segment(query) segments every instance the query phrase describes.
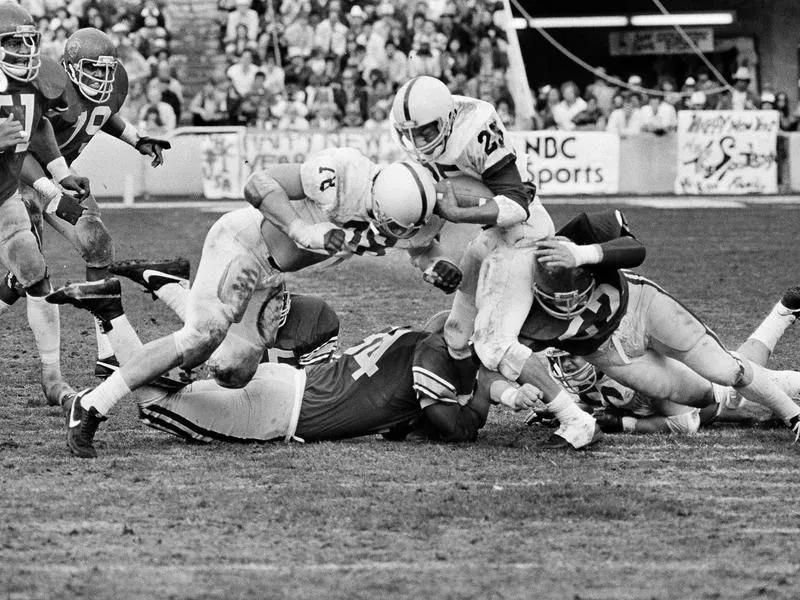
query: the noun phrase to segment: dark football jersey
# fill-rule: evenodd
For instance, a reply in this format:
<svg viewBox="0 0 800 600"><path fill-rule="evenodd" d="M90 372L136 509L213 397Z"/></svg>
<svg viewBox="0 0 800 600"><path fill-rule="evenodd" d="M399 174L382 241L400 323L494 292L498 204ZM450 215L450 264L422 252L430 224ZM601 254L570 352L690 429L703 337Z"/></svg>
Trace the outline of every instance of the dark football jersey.
<svg viewBox="0 0 800 600"><path fill-rule="evenodd" d="M586 269L595 277L596 285L586 309L571 319L559 319L550 315L535 301L520 332L520 342L530 347L535 351L541 351L548 347L555 347L576 355L585 355L594 352L614 331L625 313L628 299L628 285L622 271L614 266L602 265L587 265ZM580 245L603 243L623 237L633 237L621 212L615 210L590 214L582 213L557 232L556 236L563 236ZM626 258L621 250L620 262L624 264Z"/></svg>
<svg viewBox="0 0 800 600"><path fill-rule="evenodd" d="M339 319L335 312L323 299L308 295L290 294L290 309L285 324L280 328L274 347L266 349L261 362L272 362L288 364L297 367L304 367L314 364L328 361L337 349L339 326Z"/></svg>
<svg viewBox="0 0 800 600"><path fill-rule="evenodd" d="M391 329L368 337L361 343L345 351L335 362L307 367L307 380L296 435L306 441L355 437L377 433L399 423L412 421L421 415L423 408L435 402L464 402L468 400L474 381L474 369L471 378L450 358L442 336L401 327Z"/></svg>
<svg viewBox="0 0 800 600"><path fill-rule="evenodd" d="M62 68L51 60L43 58L38 76L33 82L19 82L12 79L8 79L8 88L0 94L0 118L7 118L13 114L15 119L20 122L27 137L25 141L0 153L0 204L8 199L18 188L21 169L28 150L31 135L38 127L41 119L50 103L62 94L68 80Z"/></svg>
<svg viewBox="0 0 800 600"><path fill-rule="evenodd" d="M118 62L112 94L104 103L95 103L84 96L75 83L69 80L64 95L59 102L59 106L49 111L47 115L53 126L61 153L69 165L77 158L94 135L101 130L111 116L119 112L127 96L128 90L128 76L122 64Z"/></svg>

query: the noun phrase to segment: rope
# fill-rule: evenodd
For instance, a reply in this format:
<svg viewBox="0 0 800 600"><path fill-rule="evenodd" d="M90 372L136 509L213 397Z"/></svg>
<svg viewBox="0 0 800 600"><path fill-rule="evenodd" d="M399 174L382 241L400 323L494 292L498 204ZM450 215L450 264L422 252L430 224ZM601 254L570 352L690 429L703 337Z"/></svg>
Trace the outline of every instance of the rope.
<svg viewBox="0 0 800 600"><path fill-rule="evenodd" d="M579 66L595 75L596 77L604 80L617 86L637 93L665 97L675 95L686 96L690 96L692 93L676 91L669 92L632 85L620 79L606 74L591 65L573 53L554 38L542 27L532 23L533 18L520 3L519 0L510 0L530 25L534 29L547 41L568 58ZM704 90L704 93L708 95L718 93L730 89L730 86L725 86Z"/></svg>

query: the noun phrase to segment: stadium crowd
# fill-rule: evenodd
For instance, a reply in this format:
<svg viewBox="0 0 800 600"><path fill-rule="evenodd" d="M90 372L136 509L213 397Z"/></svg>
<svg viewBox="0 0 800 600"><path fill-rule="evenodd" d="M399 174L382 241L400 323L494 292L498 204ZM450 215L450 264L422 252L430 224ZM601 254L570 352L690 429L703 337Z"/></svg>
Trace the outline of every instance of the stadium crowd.
<svg viewBox="0 0 800 600"><path fill-rule="evenodd" d="M386 125L391 101L397 88L414 75L431 75L443 80L452 92L492 101L508 127L515 124L514 104L506 84L507 61L505 32L499 26L501 5L493 0L450 0L446 2L420 1L345 3L340 0L276 0L272 2L244 0L219 0L220 25L219 45L228 60L225 72L212 75L189 105L193 125L237 124L267 129L305 130L309 129L334 130L340 127L380 128Z"/></svg>
<svg viewBox="0 0 800 600"><path fill-rule="evenodd" d="M719 83L710 79L708 73L702 72L695 77L689 75L679 89L673 78L665 77L658 82L655 89L659 93L645 94L637 91L646 89L640 76L632 74L628 79L626 88L609 84L607 80L605 70L601 68L593 83L587 85L583 93L574 81L566 81L559 87L544 85L538 88L536 96L536 111L534 127L540 129L611 131L625 137L646 133L662 135L677 128L677 110L778 110L780 114L780 128L785 131L797 131L800 123L800 106L792 112L788 95L784 92L776 92L766 85L759 96L753 89L751 73L747 67L739 67L731 77L732 89L723 89Z"/></svg>

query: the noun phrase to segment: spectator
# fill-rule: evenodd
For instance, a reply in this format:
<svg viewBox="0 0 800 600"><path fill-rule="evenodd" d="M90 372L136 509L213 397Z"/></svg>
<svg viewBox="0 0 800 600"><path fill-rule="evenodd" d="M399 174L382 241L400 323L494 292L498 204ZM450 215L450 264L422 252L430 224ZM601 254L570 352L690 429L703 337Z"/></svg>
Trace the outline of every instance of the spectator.
<svg viewBox="0 0 800 600"><path fill-rule="evenodd" d="M776 96L775 109L779 111L780 129L784 131L794 131L797 127L797 123L791 113L789 103L788 95L784 92L779 92Z"/></svg>
<svg viewBox="0 0 800 600"><path fill-rule="evenodd" d="M606 127L606 131L617 133L621 138L625 138L637 135L641 132L641 120L640 109L637 109L633 98L633 94L627 92L622 95L622 107L613 111L609 117L608 122Z"/></svg>
<svg viewBox="0 0 800 600"><path fill-rule="evenodd" d="M337 106L332 102L323 102L317 106L316 114L310 125L311 129L328 132L337 130L340 125L336 116L337 114Z"/></svg>
<svg viewBox="0 0 800 600"><path fill-rule="evenodd" d="M126 25L119 25L112 28L112 32L117 31L117 57L124 66L128 74L129 81L134 81L140 79L146 80L150 73L150 67L146 60L133 46L127 36L128 32Z"/></svg>
<svg viewBox="0 0 800 600"><path fill-rule="evenodd" d="M255 76L250 91L243 97L239 107L237 118L237 124L249 126L253 126L256 121L260 106L267 103L268 99L267 91L264 86L265 82L265 76L262 71L258 71Z"/></svg>
<svg viewBox="0 0 800 600"><path fill-rule="evenodd" d="M195 95L190 104L189 111L192 115L192 126L215 126L227 124L228 120L226 99L224 94L220 94L213 78L209 78L204 84L202 89Z"/></svg>
<svg viewBox="0 0 800 600"><path fill-rule="evenodd" d="M689 98L687 102L687 110L706 110L707 98L705 93L699 91L695 91Z"/></svg>
<svg viewBox="0 0 800 600"><path fill-rule="evenodd" d="M576 114L572 119L574 125L576 130L589 131L601 131L605 129L606 121L606 117L600 109L595 96L589 96L586 109Z"/></svg>
<svg viewBox="0 0 800 600"><path fill-rule="evenodd" d="M385 72L389 81L395 88L400 86L409 79L408 72L408 60L406 56L402 51L398 49L394 41L388 40L385 45L386 63Z"/></svg>
<svg viewBox="0 0 800 600"><path fill-rule="evenodd" d="M284 70L285 74L285 80L294 82L296 86L303 88L307 86L313 73L302 55L296 53L289 57L290 61Z"/></svg>
<svg viewBox="0 0 800 600"><path fill-rule="evenodd" d="M164 122L160 112L156 107L149 105L145 107L145 111L138 125L138 129L141 134L149 136L163 136L168 130Z"/></svg>
<svg viewBox="0 0 800 600"><path fill-rule="evenodd" d="M253 51L249 49L245 49L239 56L238 61L229 67L226 73L232 82L235 89L239 96L243 96L248 93L252 85L256 73L258 69L253 63Z"/></svg>
<svg viewBox="0 0 800 600"><path fill-rule="evenodd" d="M328 18L320 22L315 31L314 45L326 54L333 54L339 57L344 56L346 48L348 29L339 19L339 14L338 10L329 10Z"/></svg>
<svg viewBox="0 0 800 600"><path fill-rule="evenodd" d="M659 91L663 92L663 97L667 103L671 104L675 109L682 107L683 101L681 95L676 90L675 81L671 78L667 77L667 78L662 79L658 87Z"/></svg>
<svg viewBox="0 0 800 600"><path fill-rule="evenodd" d="M299 113L295 103L289 103L284 114L278 122L278 129L288 131L306 131L310 129L310 125L307 119Z"/></svg>
<svg viewBox="0 0 800 600"><path fill-rule="evenodd" d="M70 35L78 29L79 23L77 18L69 14L65 6L61 6L55 10L55 15L51 18L49 27L54 32L59 28L64 28L68 33Z"/></svg>
<svg viewBox="0 0 800 600"><path fill-rule="evenodd" d="M311 56L314 45L314 37L315 35L314 28L310 25L307 13L300 13L297 18L286 27L283 34L283 43L285 44L287 52L291 55L298 54L305 57ZM318 50L321 56L324 56L321 51Z"/></svg>
<svg viewBox="0 0 800 600"><path fill-rule="evenodd" d="M177 123L177 119L173 108L168 104L162 100L162 94L161 89L157 86L149 86L147 90L147 103L142 109L138 121L145 122L148 110L156 110L159 116L161 125L165 131L170 131L176 128Z"/></svg>
<svg viewBox="0 0 800 600"><path fill-rule="evenodd" d="M136 17L134 24L134 30L138 30L145 26L148 20L154 20L156 26L167 29L168 27L166 16L156 0L145 0L141 10Z"/></svg>
<svg viewBox="0 0 800 600"><path fill-rule="evenodd" d="M410 52L408 60L408 74L409 78L424 75L429 75L437 78L441 78L441 62L438 50L432 49L430 43L426 41L421 41L418 50Z"/></svg>
<svg viewBox="0 0 800 600"><path fill-rule="evenodd" d="M441 32L445 37L449 43L455 40L457 42L460 49L469 50L473 44L470 34L461 24L458 19L456 11L454 7L446 7L442 13L439 20L439 28Z"/></svg>
<svg viewBox="0 0 800 600"><path fill-rule="evenodd" d="M561 96L558 88L547 85L540 88L540 98L543 94L545 100L540 113L542 120L542 125L544 129L557 129L557 124L555 118L555 107L561 102Z"/></svg>
<svg viewBox="0 0 800 600"><path fill-rule="evenodd" d="M283 0L280 4L279 10L281 17L281 21L286 24L291 24L295 22L300 15L309 15L312 9L311 4L308 0Z"/></svg>
<svg viewBox="0 0 800 600"><path fill-rule="evenodd" d="M254 50L257 44L249 38L249 33L247 25L244 23L240 23L236 28L233 39L226 42L225 53L230 56L238 56L246 50Z"/></svg>
<svg viewBox="0 0 800 600"><path fill-rule="evenodd" d="M676 129L677 127L677 113L674 107L662 96L651 95L646 105L641 108L641 112L642 130L651 132L657 135L663 135Z"/></svg>
<svg viewBox="0 0 800 600"><path fill-rule="evenodd" d="M603 66L595 68L595 81L587 87L586 92L587 98L594 97L600 110L605 116L609 115L612 109L612 99L618 88L608 85L605 79L606 74L606 70Z"/></svg>
<svg viewBox="0 0 800 600"><path fill-rule="evenodd" d="M389 112L385 106L381 105L374 105L370 111L369 118L363 123L363 128L369 131L374 131L388 128L389 121L388 120Z"/></svg>
<svg viewBox="0 0 800 600"><path fill-rule="evenodd" d="M497 69L505 71L508 66L508 59L505 53L499 50L488 36L483 36L479 41L477 46L470 56L467 70L471 77L478 76L482 74L490 74Z"/></svg>
<svg viewBox="0 0 800 600"><path fill-rule="evenodd" d="M224 41L226 44L232 42L236 36L236 30L240 23L247 26L249 40L255 41L258 35L259 23L259 17L255 10L250 9L251 0L236 0L236 9L228 14L227 18Z"/></svg>
<svg viewBox="0 0 800 600"><path fill-rule="evenodd" d="M496 111L501 121L506 127L508 129L513 129L515 124L515 115L511 104L508 99L502 99L497 101L496 106Z"/></svg>
<svg viewBox="0 0 800 600"><path fill-rule="evenodd" d="M180 120L182 108L182 98L170 88L170 78L168 77L158 77L151 80L148 85L148 88L153 87L157 88L160 92L161 96L161 101L169 105L173 110L177 124Z"/></svg>
<svg viewBox="0 0 800 600"><path fill-rule="evenodd" d="M366 90L357 83L356 78L356 74L351 70L345 70L342 75L340 87L334 89L334 99L340 114L343 115L343 122L348 120L351 124L356 121L354 107L356 107L358 116L359 125L363 123L368 116L368 99Z"/></svg>
<svg viewBox="0 0 800 600"><path fill-rule="evenodd" d="M732 110L751 110L756 108L759 103L758 99L753 92L749 89L751 78L749 71L746 67L742 66L737 69L732 78L734 82L734 89L731 93L730 101Z"/></svg>
<svg viewBox="0 0 800 600"><path fill-rule="evenodd" d="M761 92L759 108L761 110L775 110L776 100L776 96L774 92L770 90L766 89Z"/></svg>
<svg viewBox="0 0 800 600"><path fill-rule="evenodd" d="M572 130L576 127L572 118L587 108L587 104L580 96L580 91L577 85L571 81L567 81L561 85L561 95L563 99L553 108L553 117L556 123L558 129L567 130Z"/></svg>
<svg viewBox="0 0 800 600"><path fill-rule="evenodd" d="M63 56L65 44L70 33L63 27L58 27L55 31L51 40L46 41L41 44L41 53L54 61L59 62Z"/></svg>

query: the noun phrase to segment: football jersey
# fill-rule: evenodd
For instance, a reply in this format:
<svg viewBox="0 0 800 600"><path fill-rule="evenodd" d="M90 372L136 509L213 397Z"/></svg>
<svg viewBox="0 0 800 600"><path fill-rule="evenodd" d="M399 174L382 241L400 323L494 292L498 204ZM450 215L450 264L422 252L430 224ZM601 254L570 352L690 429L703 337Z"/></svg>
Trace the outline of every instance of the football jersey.
<svg viewBox="0 0 800 600"><path fill-rule="evenodd" d="M59 147L68 164L75 160L95 134L101 130L111 116L119 112L127 96L128 90L128 76L123 66L119 61L115 73L115 78L111 95L105 102L95 103L84 96L75 83L69 80L59 104L47 113L55 132Z"/></svg>
<svg viewBox="0 0 800 600"><path fill-rule="evenodd" d="M563 350L575 355L585 355L594 352L616 329L626 310L628 298L628 285L623 270L602 265L586 265L586 269L593 275L596 283L586 309L572 319L559 319L547 314L535 300L520 333L520 342L530 347L535 351L540 351L550 346ZM556 236L564 236L579 245L602 243L625 236L632 236L622 213L616 210L590 214L582 213L557 232Z"/></svg>
<svg viewBox="0 0 800 600"><path fill-rule="evenodd" d="M608 377L603 375L598 380L593 388L581 394L579 399L590 406L599 407L604 407L628 411L638 417L652 416L656 412L650 400L628 387L623 385Z"/></svg>
<svg viewBox="0 0 800 600"><path fill-rule="evenodd" d="M0 118L7 118L12 115L22 124L26 140L0 154L0 203L11 197L18 188L21 169L27 153L31 136L38 128L40 121L52 102L63 94L67 83L67 77L60 65L47 58L42 58L39 72L37 78L30 82L21 82L8 78L8 88L0 94Z"/></svg>
<svg viewBox="0 0 800 600"><path fill-rule="evenodd" d="M443 228L444 222L439 216L432 216L428 223L410 239L401 240L384 234L372 222L372 204L371 193L373 181L381 168L354 148L330 148L310 155L301 166L300 173L302 186L307 199L293 202L293 206L304 220L315 223L331 221L346 231L346 248L335 256L340 258L355 254L383 255L389 247L407 248L428 247Z"/></svg>
<svg viewBox="0 0 800 600"><path fill-rule="evenodd" d="M492 172L516 160L516 153L503 124L492 105L484 101L454 94L455 114L451 132L447 140L444 153L434 161L425 165L433 174L437 181L443 178L464 175L479 179ZM527 172L520 172L524 182L530 178ZM392 134L399 145L395 128L391 127Z"/></svg>
<svg viewBox="0 0 800 600"><path fill-rule="evenodd" d="M296 435L305 440L339 439L367 435L385 430L398 423L412 421L420 416L424 408L436 402L465 403L469 401L474 381L475 366L470 374L449 357L442 335L398 327L370 336L359 344L347 350L334 362L306 368L307 380Z"/></svg>
<svg viewBox="0 0 800 600"><path fill-rule="evenodd" d="M339 327L339 319L335 312L323 299L308 295L290 294L290 309L285 323L279 330L274 347L266 349L261 362L272 362L288 364L297 367L303 367L330 360L337 348Z"/></svg>

